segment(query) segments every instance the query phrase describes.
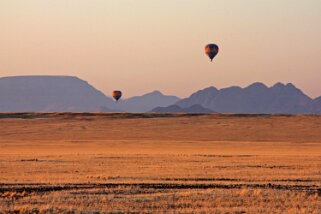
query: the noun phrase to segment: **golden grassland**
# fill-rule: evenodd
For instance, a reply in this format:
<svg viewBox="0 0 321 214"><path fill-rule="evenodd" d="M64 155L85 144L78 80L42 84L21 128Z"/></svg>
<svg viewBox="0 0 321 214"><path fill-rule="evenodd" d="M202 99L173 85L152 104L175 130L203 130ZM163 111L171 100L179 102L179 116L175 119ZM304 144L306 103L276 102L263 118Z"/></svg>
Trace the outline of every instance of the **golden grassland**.
<svg viewBox="0 0 321 214"><path fill-rule="evenodd" d="M321 213L321 116L313 115L232 115L223 114L197 115L173 114L120 114L59 113L55 114L19 113L0 114L0 213L14 212L19 213L47 213L68 212L72 213L139 212L224 213Z"/></svg>

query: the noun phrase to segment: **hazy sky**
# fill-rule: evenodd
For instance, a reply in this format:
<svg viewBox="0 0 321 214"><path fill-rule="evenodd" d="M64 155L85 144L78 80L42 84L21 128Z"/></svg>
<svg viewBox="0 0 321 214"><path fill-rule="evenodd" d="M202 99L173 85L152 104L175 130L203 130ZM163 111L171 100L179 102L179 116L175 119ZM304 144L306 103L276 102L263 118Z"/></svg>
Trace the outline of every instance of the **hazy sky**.
<svg viewBox="0 0 321 214"><path fill-rule="evenodd" d="M211 86L220 88L235 85L246 86L251 83L259 81L270 86L277 82L291 82L312 97L321 96L321 0L167 0L0 0L0 76L27 75L70 75L80 77L108 95L112 89L121 89L126 97L142 94L157 89L165 93L186 97L196 90ZM204 45L215 41L220 47L220 52L211 64L204 52Z"/></svg>

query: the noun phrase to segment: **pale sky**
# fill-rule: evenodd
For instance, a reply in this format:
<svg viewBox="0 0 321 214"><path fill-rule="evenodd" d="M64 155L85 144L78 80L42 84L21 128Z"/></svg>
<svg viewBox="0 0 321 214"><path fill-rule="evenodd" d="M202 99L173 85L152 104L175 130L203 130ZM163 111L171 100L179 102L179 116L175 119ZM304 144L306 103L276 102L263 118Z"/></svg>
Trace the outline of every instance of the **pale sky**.
<svg viewBox="0 0 321 214"><path fill-rule="evenodd" d="M262 82L269 86L277 82L291 82L313 98L321 95L321 0L315 0L158 0L0 0L0 76L31 75L67 75L76 76L87 81L107 95L114 89L122 90L125 97L144 94L156 89L168 94L186 97L197 90L212 86L220 88L236 85L243 87L255 82ZM221 51L211 63L204 53L204 46L211 41L219 45Z"/></svg>

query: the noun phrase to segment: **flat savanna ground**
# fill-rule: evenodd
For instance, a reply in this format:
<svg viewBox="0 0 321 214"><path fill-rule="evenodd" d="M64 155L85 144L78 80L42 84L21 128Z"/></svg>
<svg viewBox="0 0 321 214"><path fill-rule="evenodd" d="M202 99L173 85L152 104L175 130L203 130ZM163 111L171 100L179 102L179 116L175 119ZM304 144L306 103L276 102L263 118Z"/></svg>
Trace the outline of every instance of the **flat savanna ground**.
<svg viewBox="0 0 321 214"><path fill-rule="evenodd" d="M53 114L11 113L13 114L0 114L0 213L17 212L27 213L32 212L36 213L79 212L89 213L98 212L138 212L229 213L321 213L321 116L311 115L219 115L147 114L73 114L69 113Z"/></svg>

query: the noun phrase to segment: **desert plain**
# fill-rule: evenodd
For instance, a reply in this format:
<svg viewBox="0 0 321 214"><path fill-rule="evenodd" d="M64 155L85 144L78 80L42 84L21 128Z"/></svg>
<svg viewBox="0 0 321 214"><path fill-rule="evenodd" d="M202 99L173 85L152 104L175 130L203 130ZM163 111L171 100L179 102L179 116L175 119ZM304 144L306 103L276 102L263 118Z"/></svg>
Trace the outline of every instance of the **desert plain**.
<svg viewBox="0 0 321 214"><path fill-rule="evenodd" d="M264 115L228 114L155 114L151 113L137 114L115 113L1 113L0 118L0 213L126 213L130 212L151 213L309 213L321 213L321 115Z"/></svg>

